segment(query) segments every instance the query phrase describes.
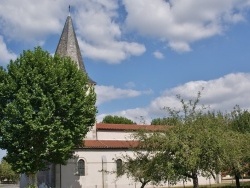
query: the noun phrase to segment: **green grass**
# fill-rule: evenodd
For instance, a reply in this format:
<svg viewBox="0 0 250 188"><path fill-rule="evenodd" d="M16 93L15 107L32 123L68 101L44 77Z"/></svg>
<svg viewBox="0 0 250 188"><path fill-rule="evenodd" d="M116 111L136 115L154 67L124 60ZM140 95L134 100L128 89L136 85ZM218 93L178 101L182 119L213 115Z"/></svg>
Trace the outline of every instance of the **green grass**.
<svg viewBox="0 0 250 188"><path fill-rule="evenodd" d="M201 185L198 187L203 188L234 188L235 186L235 182L231 183L233 182L229 183L223 183L217 184L205 185ZM250 188L250 182L242 182L240 183L241 187L242 188ZM181 187L177 186L179 187L170 187L173 188L184 188L184 186L179 186ZM185 188L191 188L194 186L185 186ZM166 188L168 188L167 186Z"/></svg>

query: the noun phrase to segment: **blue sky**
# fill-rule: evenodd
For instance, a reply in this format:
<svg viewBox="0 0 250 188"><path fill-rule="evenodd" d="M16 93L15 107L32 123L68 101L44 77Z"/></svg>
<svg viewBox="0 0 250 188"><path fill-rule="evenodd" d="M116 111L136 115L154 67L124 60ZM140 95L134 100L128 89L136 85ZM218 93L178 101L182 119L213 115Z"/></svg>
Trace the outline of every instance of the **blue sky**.
<svg viewBox="0 0 250 188"><path fill-rule="evenodd" d="M6 67L10 59L15 59L23 50L32 49L39 45L52 54L54 53L68 13L68 5L71 4L71 13L86 68L90 77L97 82L96 88L98 113L97 118L98 123L106 115L118 115L127 117L139 123L150 123L152 118L167 116L163 109L165 106L178 108L180 104L176 98L177 93L186 99L194 98L198 92L204 87L202 94L202 103L210 106L213 110L231 111L236 104L245 109L250 109L250 103L249 97L250 89L250 0L150 0L45 0L41 1L35 0L1 0L0 9L0 65Z"/></svg>

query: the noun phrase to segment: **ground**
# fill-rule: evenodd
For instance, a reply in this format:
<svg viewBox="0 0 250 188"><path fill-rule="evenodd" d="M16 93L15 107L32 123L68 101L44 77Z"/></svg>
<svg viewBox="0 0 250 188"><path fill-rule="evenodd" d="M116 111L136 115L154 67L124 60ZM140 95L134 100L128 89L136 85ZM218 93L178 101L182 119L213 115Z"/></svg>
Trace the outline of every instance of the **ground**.
<svg viewBox="0 0 250 188"><path fill-rule="evenodd" d="M19 188L19 184L0 184L0 188Z"/></svg>

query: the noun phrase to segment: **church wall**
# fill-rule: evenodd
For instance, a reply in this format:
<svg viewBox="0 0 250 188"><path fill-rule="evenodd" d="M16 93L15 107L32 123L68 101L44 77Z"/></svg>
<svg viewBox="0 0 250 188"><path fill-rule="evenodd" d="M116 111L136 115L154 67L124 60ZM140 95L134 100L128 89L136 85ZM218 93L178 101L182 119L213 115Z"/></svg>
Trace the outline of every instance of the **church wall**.
<svg viewBox="0 0 250 188"><path fill-rule="evenodd" d="M122 178L117 178L115 173L116 169L116 165L115 160L121 158L122 154L127 154L132 156L134 154L130 151L119 150L97 149L99 150L93 149L89 149L87 150L79 150L75 152L76 158L69 161L67 165L61 167L61 188L82 188L80 187L89 188L130 188L140 187L140 183L135 182L131 179L127 178L125 174ZM86 172L85 176L78 176L77 161L81 159L85 160L86 167ZM213 179L207 179L203 177L199 177L199 185L208 185L216 183ZM185 183L185 185L192 185L192 181ZM179 182L178 185L183 187L183 182ZM154 187L153 185L148 185L147 188ZM60 187L58 183L57 181L57 187ZM165 184L165 188L169 186Z"/></svg>
<svg viewBox="0 0 250 188"><path fill-rule="evenodd" d="M133 139L131 137L132 133L131 132L119 131L102 131L98 130L97 133L97 139L100 140L129 140Z"/></svg>
<svg viewBox="0 0 250 188"><path fill-rule="evenodd" d="M77 160L70 160L68 164L64 166L61 166L61 180L62 188L68 188L72 187L77 188L83 187L90 188L96 188L121 187L119 188L126 187L135 187L134 183L126 177L124 177L117 179L114 171L116 170L116 165L115 161L116 157L120 156L123 151L101 150L96 151L92 150L87 150L83 151L76 151L75 154ZM85 160L86 167L86 172L85 176L79 176L77 170L77 161L81 159Z"/></svg>

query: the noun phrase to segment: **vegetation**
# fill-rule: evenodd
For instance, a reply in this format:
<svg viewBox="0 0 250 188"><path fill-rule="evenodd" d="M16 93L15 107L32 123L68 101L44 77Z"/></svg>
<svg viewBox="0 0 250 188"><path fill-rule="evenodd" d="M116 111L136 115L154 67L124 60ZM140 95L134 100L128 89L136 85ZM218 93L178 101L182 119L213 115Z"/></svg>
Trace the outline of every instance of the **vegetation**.
<svg viewBox="0 0 250 188"><path fill-rule="evenodd" d="M151 134L140 132L135 135L135 138L139 139L141 144L136 149L133 157L126 156L125 173L136 180L141 176L145 178L149 182L155 184L168 181L169 183L174 184L178 181L186 181L192 179L194 188L199 188L198 176L211 177L216 178L216 174L225 170L229 173L235 176L236 182L236 187L240 187L239 178L246 170L249 170L250 149L249 145L250 141L249 133L246 132L247 128L246 123L250 119L247 111L242 111L232 112L232 115L213 112L209 111L205 106L199 105L200 91L196 99L187 101L183 100L179 95L178 97L182 105L182 110L178 111L174 109L166 108L171 118L176 120L176 124L172 128L162 132L155 132ZM244 132L235 132L235 127L239 128L244 123ZM143 158L147 163L139 163ZM157 171L157 175L153 174Z"/></svg>
<svg viewBox="0 0 250 188"><path fill-rule="evenodd" d="M136 150L138 151L135 151L135 156L130 156L128 155L124 156L125 163L123 163L123 171L127 176L133 178L135 182L136 181L141 183L141 188L144 188L146 184L150 182L153 184L157 185L161 180L161 174L159 168L159 166L154 166L157 165L156 160L156 158L151 156L149 152L141 152L140 150ZM124 175L122 174L118 174L118 177Z"/></svg>
<svg viewBox="0 0 250 188"><path fill-rule="evenodd" d="M212 188L210 187L215 188L235 188L235 184L232 182L230 183L223 183L217 184L205 185L199 186L202 188ZM241 185L242 183L241 187L244 188L250 188L250 182L242 182ZM192 186L184 186L187 188L188 188ZM181 187L175 187L178 188L183 188L183 186Z"/></svg>
<svg viewBox="0 0 250 188"><path fill-rule="evenodd" d="M225 154L223 160L225 162L224 171L225 171L229 174L235 177L236 187L240 187L240 179L243 174L246 174L250 172L250 146L249 148L250 139L249 141L250 135L250 114L249 112L245 110L241 110L239 106L236 106L232 112L230 114L230 120L229 127L230 129L225 132L227 134L223 134L223 136L226 141L223 146Z"/></svg>
<svg viewBox="0 0 250 188"><path fill-rule="evenodd" d="M52 57L49 53L44 51L39 47L32 51L28 50L23 52L17 60L11 61L6 70L0 68L0 132L1 136L0 147L7 150L7 155L5 159L17 173L25 173L32 176L38 171L46 168L49 163L64 164L72 155L72 151L77 145L81 144L83 138L90 128L95 122L96 107L95 106L96 96L93 87L89 84L86 74L81 71L76 67L75 63L68 58L61 58L57 56Z"/></svg>
<svg viewBox="0 0 250 188"><path fill-rule="evenodd" d="M168 117L164 118L156 118L151 121L151 125L167 125L171 126L176 125L179 123L177 118L173 117Z"/></svg>
<svg viewBox="0 0 250 188"><path fill-rule="evenodd" d="M119 116L113 115L115 116L109 115L108 115L104 117L102 121L102 123L118 124L136 124L136 123L129 119L125 117Z"/></svg>
<svg viewBox="0 0 250 188"><path fill-rule="evenodd" d="M11 182L16 182L18 180L19 176L19 174L18 174L12 170L11 165L4 160L2 160L0 166L0 174L1 182L6 182L4 181Z"/></svg>
<svg viewBox="0 0 250 188"><path fill-rule="evenodd" d="M246 110L243 110L237 105L231 113L231 128L235 131L243 133L250 133L250 112Z"/></svg>

